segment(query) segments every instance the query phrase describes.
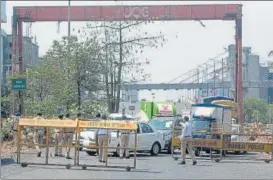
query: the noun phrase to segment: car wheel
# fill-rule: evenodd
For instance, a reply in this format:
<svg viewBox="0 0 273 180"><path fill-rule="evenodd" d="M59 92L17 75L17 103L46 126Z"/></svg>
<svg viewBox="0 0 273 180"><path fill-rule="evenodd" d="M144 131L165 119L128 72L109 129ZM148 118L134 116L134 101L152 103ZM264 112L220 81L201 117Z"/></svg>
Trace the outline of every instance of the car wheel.
<svg viewBox="0 0 273 180"><path fill-rule="evenodd" d="M120 145L118 145L116 150L117 151L113 153L114 158L115 157L119 157L119 149Z"/></svg>
<svg viewBox="0 0 273 180"><path fill-rule="evenodd" d="M97 153L96 152L86 151L87 154L91 156L93 156Z"/></svg>
<svg viewBox="0 0 273 180"><path fill-rule="evenodd" d="M199 149L195 149L195 151L194 152L196 157L199 157L200 155L200 150Z"/></svg>
<svg viewBox="0 0 273 180"><path fill-rule="evenodd" d="M167 153L170 154L172 154L172 148L170 147L168 147Z"/></svg>
<svg viewBox="0 0 273 180"><path fill-rule="evenodd" d="M242 152L238 151L235 151L234 154L236 155L238 155Z"/></svg>
<svg viewBox="0 0 273 180"><path fill-rule="evenodd" d="M161 149L160 145L158 144L160 143L155 142L157 143L154 143L151 149L151 154L152 156L156 156L160 153Z"/></svg>

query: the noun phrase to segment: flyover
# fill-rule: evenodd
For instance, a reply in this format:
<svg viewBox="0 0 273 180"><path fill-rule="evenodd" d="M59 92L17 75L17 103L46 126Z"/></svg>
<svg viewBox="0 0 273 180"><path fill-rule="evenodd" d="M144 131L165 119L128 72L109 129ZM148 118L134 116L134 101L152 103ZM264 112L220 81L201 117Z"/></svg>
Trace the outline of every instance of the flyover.
<svg viewBox="0 0 273 180"><path fill-rule="evenodd" d="M187 90L194 89L202 89L221 88L231 88L231 83L226 81L227 82L205 83L173 83L169 84L165 83L151 84L125 84L122 86L122 90L178 90L189 89ZM243 82L243 87L246 88L266 88L273 87L273 81L246 81L248 82Z"/></svg>

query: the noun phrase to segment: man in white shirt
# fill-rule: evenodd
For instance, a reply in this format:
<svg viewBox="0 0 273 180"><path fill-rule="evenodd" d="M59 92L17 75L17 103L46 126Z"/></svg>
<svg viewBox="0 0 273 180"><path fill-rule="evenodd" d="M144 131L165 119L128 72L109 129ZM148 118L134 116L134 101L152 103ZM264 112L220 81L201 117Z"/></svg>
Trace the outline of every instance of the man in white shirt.
<svg viewBox="0 0 273 180"><path fill-rule="evenodd" d="M186 164L185 162L186 152L186 148L187 148L193 162L193 165L196 165L197 163L197 161L196 161L192 146L192 129L190 121L189 123L189 118L190 117L186 116L184 118L185 123L182 124L182 128L181 143L181 153L182 161L178 164Z"/></svg>

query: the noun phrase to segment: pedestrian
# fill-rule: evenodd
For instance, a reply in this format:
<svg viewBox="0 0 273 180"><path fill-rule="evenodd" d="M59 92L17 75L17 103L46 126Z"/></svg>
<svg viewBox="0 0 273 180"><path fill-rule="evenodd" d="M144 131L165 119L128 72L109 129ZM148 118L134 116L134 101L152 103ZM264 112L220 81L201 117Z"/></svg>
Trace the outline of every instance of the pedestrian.
<svg viewBox="0 0 273 180"><path fill-rule="evenodd" d="M35 146L37 153L37 157L41 157L41 145L43 144L43 140L45 133L45 128L43 127L35 127L34 130L35 130L34 133L34 140ZM41 113L37 113L37 116L35 117L36 121L37 119L38 121L43 119L42 115Z"/></svg>
<svg viewBox="0 0 273 180"><path fill-rule="evenodd" d="M130 158L129 149L130 133L130 131L128 130L121 130L120 143L120 159L123 159L124 157L128 159ZM129 121L128 120L125 115L124 113L122 119L123 120Z"/></svg>
<svg viewBox="0 0 273 180"><path fill-rule="evenodd" d="M104 128L102 129L98 129L98 133L97 131L98 137L99 153L99 162L106 162L106 159L108 154L107 153L108 139L109 137L110 139L110 134L108 130ZM105 120L107 119L106 115L102 115L101 119ZM108 135L108 138L107 137Z"/></svg>
<svg viewBox="0 0 273 180"><path fill-rule="evenodd" d="M63 133L63 128L56 128L54 129L55 143L55 156L64 157L64 155L62 153L62 147L64 138ZM58 116L59 120L63 120L63 114L61 114Z"/></svg>
<svg viewBox="0 0 273 180"><path fill-rule="evenodd" d="M64 143L66 146L66 159L73 159L70 156L70 152L73 140L73 136L75 129L71 128L64 128ZM70 119L70 115L68 112L65 117L66 120L69 120Z"/></svg>
<svg viewBox="0 0 273 180"><path fill-rule="evenodd" d="M191 125L189 121L189 117L185 115L184 120L185 121L182 125L181 145L181 153L182 161L178 164L186 164L185 158L186 156L186 147L190 155L193 162L193 165L196 165L197 163L197 161L196 161L192 146L192 129Z"/></svg>
<svg viewBox="0 0 273 180"><path fill-rule="evenodd" d="M18 129L20 117L20 113L16 113L13 119L12 126L13 133L12 133L15 145L17 148L18 142ZM18 151L17 149L16 153Z"/></svg>

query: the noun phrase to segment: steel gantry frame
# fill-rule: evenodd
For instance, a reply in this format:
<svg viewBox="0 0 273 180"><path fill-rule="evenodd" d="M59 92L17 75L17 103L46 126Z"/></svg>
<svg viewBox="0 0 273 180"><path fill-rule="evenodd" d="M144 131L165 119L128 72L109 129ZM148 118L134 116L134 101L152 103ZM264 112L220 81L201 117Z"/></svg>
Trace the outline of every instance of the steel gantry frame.
<svg viewBox="0 0 273 180"><path fill-rule="evenodd" d="M236 61L235 70L236 78L235 82L236 94L236 101L238 102L239 116L240 121L243 122L243 98L242 75L242 4L214 4L212 5L145 5L129 6L125 5L119 6L74 6L70 8L71 21L124 21L128 20L135 21L133 20L150 21L193 21L212 20L235 21L235 31ZM68 7L66 6L46 6L42 7L36 6L31 6L27 7L14 7L13 10L12 35L13 48L12 69L13 74L24 71L23 67L22 50L23 46L22 39L23 34L22 23L27 22L56 21L67 21ZM18 56L16 55L18 51Z"/></svg>

